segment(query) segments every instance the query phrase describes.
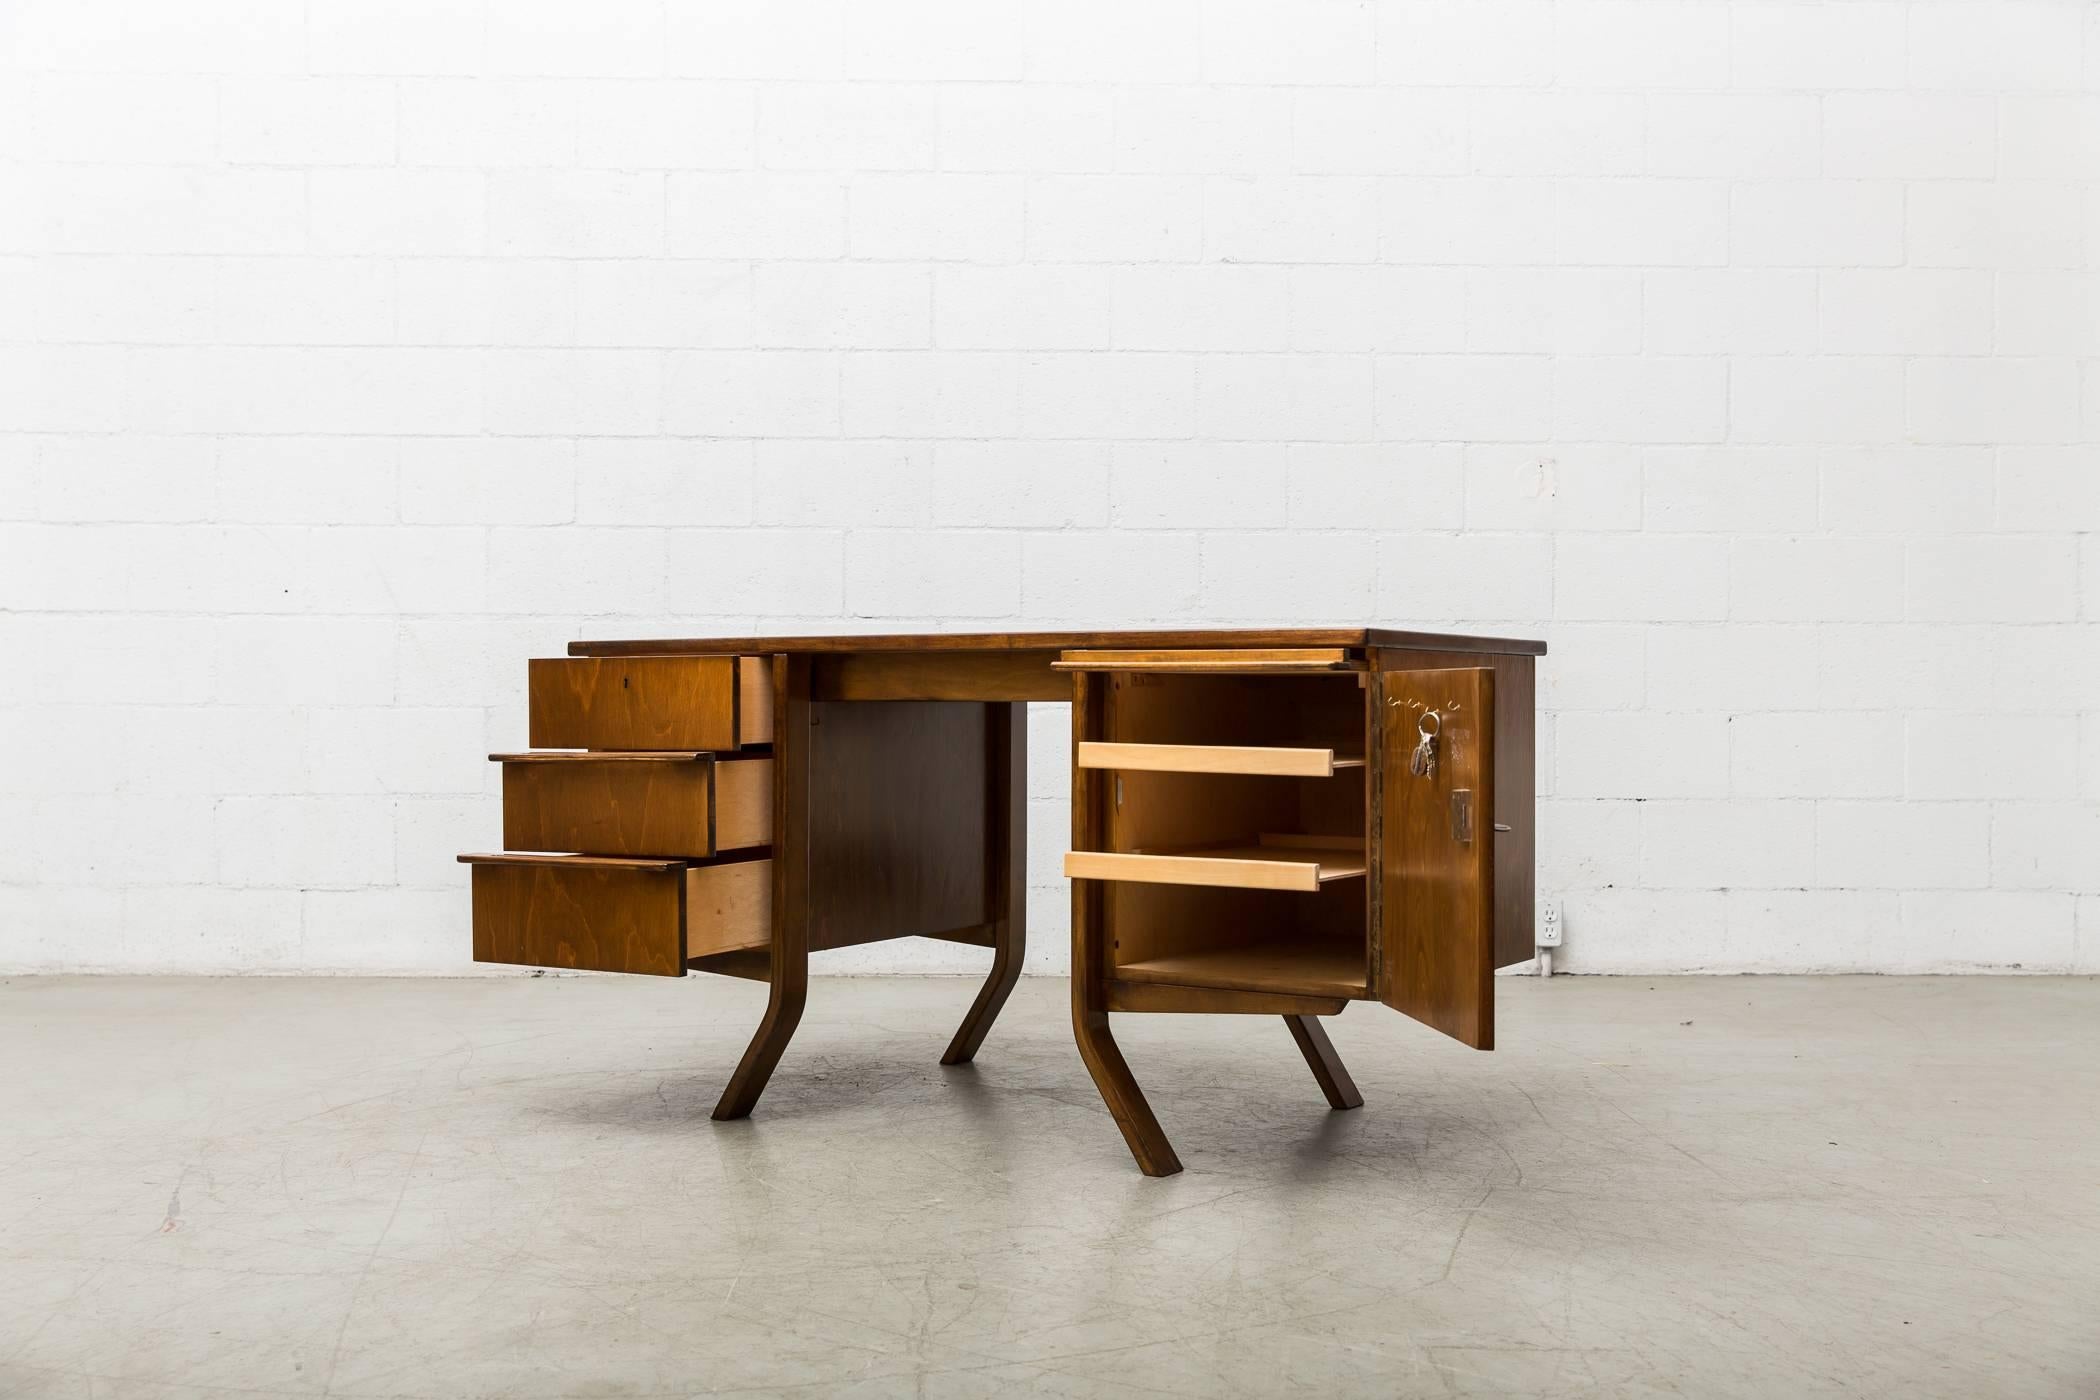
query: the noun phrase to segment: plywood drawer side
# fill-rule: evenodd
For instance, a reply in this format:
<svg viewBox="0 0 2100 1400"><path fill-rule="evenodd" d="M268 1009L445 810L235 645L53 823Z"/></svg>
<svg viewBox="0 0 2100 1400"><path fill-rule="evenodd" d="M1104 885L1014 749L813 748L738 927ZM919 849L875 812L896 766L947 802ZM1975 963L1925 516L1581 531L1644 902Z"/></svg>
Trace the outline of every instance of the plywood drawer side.
<svg viewBox="0 0 2100 1400"><path fill-rule="evenodd" d="M774 691L770 656L746 656L737 658L738 666L737 725L739 747L771 744L774 733Z"/></svg>
<svg viewBox="0 0 2100 1400"><path fill-rule="evenodd" d="M774 761L770 758L721 758L713 765L715 790L715 850L722 853L769 845L772 841L774 809Z"/></svg>
<svg viewBox="0 0 2100 1400"><path fill-rule="evenodd" d="M772 917L772 860L760 859L692 866L686 871L687 957L700 958L711 954L769 946Z"/></svg>

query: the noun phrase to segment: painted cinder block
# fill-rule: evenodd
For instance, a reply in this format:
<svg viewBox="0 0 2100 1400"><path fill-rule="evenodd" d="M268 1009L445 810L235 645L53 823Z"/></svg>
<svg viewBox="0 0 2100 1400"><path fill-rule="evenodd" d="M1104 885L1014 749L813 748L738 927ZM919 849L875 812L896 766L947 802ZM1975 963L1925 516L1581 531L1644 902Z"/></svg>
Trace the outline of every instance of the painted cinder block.
<svg viewBox="0 0 2100 1400"><path fill-rule="evenodd" d="M1576 971L2094 969L2100 942L2091 811L2100 794L2100 484L2090 16L2059 1L1656 4L1648 0L1088 1L1057 7L723 0L708 5L198 0L79 0L26 18L0 96L0 720L16 756L0 811L0 967L458 970L465 890L450 860L495 800L486 751L521 745L522 659L586 635L1368 621L1548 637L1540 681L1541 890L1564 899ZM1065 715L1046 706L1031 718L1032 970L1062 969ZM975 970L980 954L939 945L914 966Z"/></svg>

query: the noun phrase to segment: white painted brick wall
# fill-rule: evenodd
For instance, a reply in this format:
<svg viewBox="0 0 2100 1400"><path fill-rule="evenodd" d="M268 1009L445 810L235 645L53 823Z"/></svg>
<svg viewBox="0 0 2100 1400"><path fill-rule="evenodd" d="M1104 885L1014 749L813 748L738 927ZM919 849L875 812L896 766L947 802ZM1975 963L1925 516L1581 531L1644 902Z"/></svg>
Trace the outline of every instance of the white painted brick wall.
<svg viewBox="0 0 2100 1400"><path fill-rule="evenodd" d="M1567 968L1591 971L2100 969L2100 30L2084 0L1078 0L1061 6L822 0L17 0L0 14L0 892L0 968L462 970L468 933L460 851L498 839L492 750L523 743L524 660L577 636L960 627L1360 622L1543 635L1540 884L1568 908ZM1032 968L1063 968L1066 714L1031 717ZM971 969L981 954L900 944L841 955L834 967Z"/></svg>

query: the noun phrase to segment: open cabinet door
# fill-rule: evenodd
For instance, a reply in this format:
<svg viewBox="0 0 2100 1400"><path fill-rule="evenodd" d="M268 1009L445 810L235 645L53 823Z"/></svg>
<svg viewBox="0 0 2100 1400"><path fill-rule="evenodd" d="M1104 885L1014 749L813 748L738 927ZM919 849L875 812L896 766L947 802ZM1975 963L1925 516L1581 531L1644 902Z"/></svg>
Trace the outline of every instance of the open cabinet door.
<svg viewBox="0 0 2100 1400"><path fill-rule="evenodd" d="M1493 1048L1494 893L1494 672L1486 668L1385 671L1381 674L1374 727L1379 750L1378 798L1380 870L1376 988L1380 1001L1479 1050ZM1426 729L1435 731L1425 764L1411 764Z"/></svg>

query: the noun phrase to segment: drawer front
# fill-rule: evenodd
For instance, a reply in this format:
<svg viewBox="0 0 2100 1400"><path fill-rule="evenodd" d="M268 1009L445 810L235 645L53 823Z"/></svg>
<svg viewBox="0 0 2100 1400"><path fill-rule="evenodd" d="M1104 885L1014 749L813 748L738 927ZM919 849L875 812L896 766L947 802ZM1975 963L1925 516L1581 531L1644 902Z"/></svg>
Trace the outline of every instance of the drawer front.
<svg viewBox="0 0 2100 1400"><path fill-rule="evenodd" d="M610 856L708 858L717 852L766 845L772 837L772 759L717 759L707 754L673 754L660 756L598 759L564 756L508 758L503 764L503 845L512 850L570 852Z"/></svg>
<svg viewBox="0 0 2100 1400"><path fill-rule="evenodd" d="M684 975L686 868L676 863L627 863L581 859L527 861L497 857L473 865L473 957L480 962L670 976Z"/></svg>
<svg viewBox="0 0 2100 1400"><path fill-rule="evenodd" d="M478 962L652 975L683 976L688 958L767 947L771 937L772 865L770 860L719 861L702 864L589 857L493 854L460 857L472 865L473 951Z"/></svg>
<svg viewBox="0 0 2100 1400"><path fill-rule="evenodd" d="M545 658L529 660L529 742L533 747L614 750L727 750L770 740L770 686L758 658L695 656L691 657Z"/></svg>

